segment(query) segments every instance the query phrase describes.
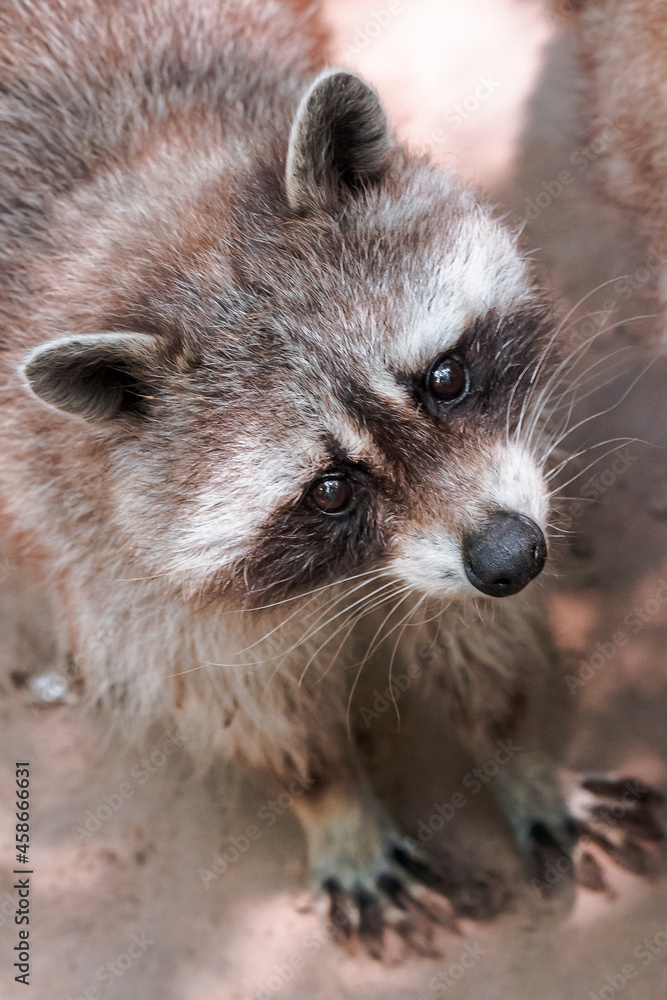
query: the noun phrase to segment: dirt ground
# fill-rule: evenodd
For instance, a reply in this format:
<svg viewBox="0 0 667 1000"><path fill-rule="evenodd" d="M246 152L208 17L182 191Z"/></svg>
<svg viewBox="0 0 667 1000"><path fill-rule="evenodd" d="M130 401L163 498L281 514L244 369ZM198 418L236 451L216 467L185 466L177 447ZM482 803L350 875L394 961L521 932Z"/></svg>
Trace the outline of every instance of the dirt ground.
<svg viewBox="0 0 667 1000"><path fill-rule="evenodd" d="M462 924L463 935L440 934L441 958L413 958L393 967L341 950L325 937L319 917L304 906L305 852L297 822L262 790L221 765L203 777L194 773L179 733L157 733L145 750L130 750L103 738L101 720L81 714L74 690L52 707L38 704L29 681L53 666L48 617L36 595L26 600L17 568L3 562L0 573L0 1000L112 1000L435 1000L651 1000L667 999L667 903L665 879L640 880L609 863L607 893L581 891L569 916L542 913L528 888L520 888L518 864L506 831L484 793L467 805L440 837L504 871L519 895L513 911L490 925ZM571 769L628 773L667 791L667 451L665 364L651 345L657 321L632 317L654 313L654 268L630 220L604 201L594 185L596 150L589 137L568 127L579 87L566 45L551 42L561 27L528 0L328 0L340 58L376 83L401 134L483 189L526 225L523 237L547 283L565 304L583 301L563 331L573 351L595 330L620 322L572 364L578 374L597 359L611 358L578 410L581 417L608 410L573 433L565 443L572 451L627 437L612 455L605 444L581 457L580 477L562 490L573 499L558 523L555 570L544 582L575 716L566 762ZM449 753L435 719L406 707L407 723L397 736L386 714L369 728L376 759L394 759L394 766L375 769L377 788L410 833L458 788L470 763ZM14 984L12 966L17 945L13 789L15 761L31 762L33 818L32 841L31 986ZM562 169L571 170L572 184L553 186ZM250 824L260 831L252 841L245 835Z"/></svg>

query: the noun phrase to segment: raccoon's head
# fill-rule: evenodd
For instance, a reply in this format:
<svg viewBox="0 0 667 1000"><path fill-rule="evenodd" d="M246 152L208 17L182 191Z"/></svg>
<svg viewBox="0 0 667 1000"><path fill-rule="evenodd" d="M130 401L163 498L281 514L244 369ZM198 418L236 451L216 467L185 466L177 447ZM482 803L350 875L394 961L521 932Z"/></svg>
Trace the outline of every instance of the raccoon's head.
<svg viewBox="0 0 667 1000"><path fill-rule="evenodd" d="M90 300L75 321L78 331L41 345L28 356L23 371L34 394L73 417L104 449L108 517L153 570L195 593L236 595L239 603L265 603L281 595L303 592L378 565L416 591L453 597L480 593L499 597L517 593L540 572L545 562L548 492L534 440L532 408L544 383L550 342L547 321L513 237L468 193L428 163L394 144L376 93L352 73L328 70L314 81L283 135L255 136L231 184L190 162L182 184L172 159L160 212L141 212L162 221L140 240L127 205L100 228L116 234L108 249L80 256ZM113 293L112 251L126 254ZM145 186L145 199L159 197L154 172ZM131 228L123 241L117 234L129 215Z"/></svg>

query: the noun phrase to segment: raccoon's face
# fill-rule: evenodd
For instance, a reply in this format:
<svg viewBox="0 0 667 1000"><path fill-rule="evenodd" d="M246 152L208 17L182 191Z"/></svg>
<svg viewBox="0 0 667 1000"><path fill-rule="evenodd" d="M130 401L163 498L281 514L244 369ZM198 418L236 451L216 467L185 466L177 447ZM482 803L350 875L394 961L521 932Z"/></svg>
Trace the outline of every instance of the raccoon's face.
<svg viewBox="0 0 667 1000"><path fill-rule="evenodd" d="M23 369L33 391L51 405L93 422L92 432L107 440L112 518L155 570L200 593L235 593L241 603L264 603L285 594L302 592L377 566L419 592L450 596L515 594L537 575L545 563L548 492L533 446L530 406L545 378L548 327L512 238L466 193L441 174L392 145L376 94L354 75L336 71L322 74L304 97L292 126L286 169L256 173L239 190L222 245L190 262L178 259L178 285L152 282L154 314L148 331L137 318L145 307L128 300L125 317L113 326L138 331L64 337L33 350Z"/></svg>

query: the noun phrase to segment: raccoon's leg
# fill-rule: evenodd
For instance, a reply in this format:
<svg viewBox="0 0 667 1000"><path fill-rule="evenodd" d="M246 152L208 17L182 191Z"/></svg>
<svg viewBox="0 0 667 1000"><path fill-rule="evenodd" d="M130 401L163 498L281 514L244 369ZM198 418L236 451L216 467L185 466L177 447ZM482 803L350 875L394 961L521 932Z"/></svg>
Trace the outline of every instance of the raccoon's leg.
<svg viewBox="0 0 667 1000"><path fill-rule="evenodd" d="M226 691L226 700L232 706L224 733L228 753L255 774L259 780L293 810L304 829L308 846L312 890L328 906L331 919L341 938L361 940L371 954L381 955L384 945L399 936L414 950L429 954L434 923L455 929L457 913L488 917L499 909L494 896L505 889L497 878L494 884L464 879L459 865L438 865L422 849L403 836L373 794L348 730L349 672L329 669L329 664L313 660L304 674L302 646L294 663L286 661L268 678L259 670L240 671L224 678L234 688ZM363 657L363 648L348 653L352 662Z"/></svg>
<svg viewBox="0 0 667 1000"><path fill-rule="evenodd" d="M418 861L412 848L374 797L362 775L343 782L340 778L317 781L307 793L294 800L293 808L305 831L309 848L311 886L316 899L325 900L334 935L343 942L358 938L371 955L380 959L387 948L387 933L393 931L413 950L423 955L436 955L432 943L433 923L456 930L456 921L452 905L442 898L446 888L424 857L419 859L420 871L411 870Z"/></svg>
<svg viewBox="0 0 667 1000"><path fill-rule="evenodd" d="M507 733L495 740L480 740L474 748L480 780L488 782L513 829L516 839L524 857L527 874L533 884L546 890L556 889L562 894L570 897L573 879L573 860L579 832L562 793L556 765L552 758L530 743L522 733L518 732L513 735Z"/></svg>
<svg viewBox="0 0 667 1000"><path fill-rule="evenodd" d="M476 612L456 622L445 643L435 647L436 681L442 689L461 736L476 762L474 776L494 793L515 833L531 878L543 879L546 871L571 869L571 853L576 842L576 829L564 801L553 756L561 735L555 711L548 712L545 721L543 707L546 700L556 710L559 692L551 691L558 663L549 636L538 617L510 599L507 604L494 605L492 625ZM567 878L559 878L560 885L567 885Z"/></svg>
<svg viewBox="0 0 667 1000"><path fill-rule="evenodd" d="M570 896L573 881L593 891L604 891L607 886L605 875L593 849L597 848L626 870L641 875L649 875L664 865L667 843L665 831L655 812L663 801L660 795L637 780L610 775L586 776L559 771L553 758L534 748L518 734L516 740L509 738L505 744L510 753L503 754L502 741L489 749L483 768L502 755L494 781L494 789L523 849L531 882L542 894L551 896L554 891Z"/></svg>
<svg viewBox="0 0 667 1000"><path fill-rule="evenodd" d="M336 726L326 714L315 710L302 730L297 710L290 719L290 729L282 729L282 746L269 737L270 725L260 733L243 727L243 741L238 743L235 755L285 806L289 804L302 826L307 840L311 892L318 907L327 909L333 936L341 942L360 942L373 957L383 957L387 948L400 942L420 954L436 954L431 944L435 924L457 930L452 904L437 894L437 877L423 858L420 871L412 874L402 862L411 852L411 847L374 796L358 763L346 729ZM336 712L335 698L329 705L330 716Z"/></svg>
<svg viewBox="0 0 667 1000"><path fill-rule="evenodd" d="M458 863L436 859L401 833L373 794L362 771L353 760L351 742L329 729L329 758L325 760L320 752L296 781L292 763L282 774L261 769L258 773L266 786L286 795L305 832L308 847L311 889L316 901L326 907L335 938L343 942L359 941L373 957L380 958L399 942L421 955L437 955L432 943L436 924L456 933L458 916L489 919L504 905L508 895L499 878L479 876L474 880Z"/></svg>
<svg viewBox="0 0 667 1000"><path fill-rule="evenodd" d="M471 663L475 678L474 694L462 708L466 724L462 729L477 759L481 780L488 781L513 828L533 884L546 894L559 893L571 897L574 880L589 888L603 890L606 884L602 870L590 848L594 844L628 870L645 873L652 869L666 837L653 812L661 798L639 782L606 776L591 778L564 774L558 769L556 754L572 707L566 702L557 659L546 630L526 617L512 630L499 630L500 641L491 657L485 643L471 638L466 649L469 656L478 655L480 664ZM498 652L506 661L514 666L502 670L498 665Z"/></svg>

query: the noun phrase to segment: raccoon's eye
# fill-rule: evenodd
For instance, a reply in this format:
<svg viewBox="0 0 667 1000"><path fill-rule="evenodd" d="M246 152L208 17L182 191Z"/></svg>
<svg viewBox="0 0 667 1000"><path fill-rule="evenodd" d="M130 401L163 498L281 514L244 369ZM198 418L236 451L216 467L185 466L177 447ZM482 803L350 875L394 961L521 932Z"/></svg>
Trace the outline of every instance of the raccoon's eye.
<svg viewBox="0 0 667 1000"><path fill-rule="evenodd" d="M431 365L426 376L426 386L428 391L437 401L445 403L457 401L464 397L467 393L469 388L469 378L467 368L457 357L450 355L441 355Z"/></svg>
<svg viewBox="0 0 667 1000"><path fill-rule="evenodd" d="M330 476L317 480L310 489L308 496L312 503L321 511L328 514L336 514L343 513L350 505L353 495L353 487L347 478Z"/></svg>

